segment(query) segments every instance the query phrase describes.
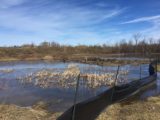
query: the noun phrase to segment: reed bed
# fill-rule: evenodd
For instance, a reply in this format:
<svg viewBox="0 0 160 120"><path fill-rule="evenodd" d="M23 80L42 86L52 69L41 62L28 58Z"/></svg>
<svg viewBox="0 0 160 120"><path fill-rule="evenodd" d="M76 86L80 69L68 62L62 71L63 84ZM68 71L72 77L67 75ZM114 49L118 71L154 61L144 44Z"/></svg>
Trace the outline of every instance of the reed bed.
<svg viewBox="0 0 160 120"><path fill-rule="evenodd" d="M0 73L11 73L15 71L12 69L2 69L1 68Z"/></svg>
<svg viewBox="0 0 160 120"><path fill-rule="evenodd" d="M96 88L102 86L111 86L114 84L116 76L116 71L112 72L108 72L100 71L95 73L91 73L89 70L89 68L87 68L89 72L88 73L83 71L83 73L77 65L71 64L67 66L67 68L62 71L46 69L41 70L34 73L27 74L26 76L16 78L22 83L30 83L43 88L57 87L64 88L76 87L77 79L78 79L78 75L80 75L80 85L84 85L88 87L89 88ZM129 74L128 73L128 71L120 71L118 75L119 81L120 82L116 82L117 84L127 82L122 76ZM94 69L92 68L91 68L92 70Z"/></svg>

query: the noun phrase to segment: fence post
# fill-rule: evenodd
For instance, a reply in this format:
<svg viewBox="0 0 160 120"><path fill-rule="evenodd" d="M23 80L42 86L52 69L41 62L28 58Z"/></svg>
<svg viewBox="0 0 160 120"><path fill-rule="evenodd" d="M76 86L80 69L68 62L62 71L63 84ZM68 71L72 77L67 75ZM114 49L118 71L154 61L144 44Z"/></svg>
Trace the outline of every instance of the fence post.
<svg viewBox="0 0 160 120"><path fill-rule="evenodd" d="M72 116L72 120L75 120L75 116L76 108L76 104L78 92L79 85L80 75L79 73L77 80L76 88L74 100L74 103Z"/></svg>
<svg viewBox="0 0 160 120"><path fill-rule="evenodd" d="M157 75L158 67L158 59L156 59L156 73Z"/></svg>
<svg viewBox="0 0 160 120"><path fill-rule="evenodd" d="M141 70L141 63L140 66L140 81L141 79L141 73L142 75Z"/></svg>
<svg viewBox="0 0 160 120"><path fill-rule="evenodd" d="M111 95L111 101L112 103L113 96L115 89L116 84L118 77L120 66L118 64L117 73L116 71L116 76L113 86L112 94Z"/></svg>

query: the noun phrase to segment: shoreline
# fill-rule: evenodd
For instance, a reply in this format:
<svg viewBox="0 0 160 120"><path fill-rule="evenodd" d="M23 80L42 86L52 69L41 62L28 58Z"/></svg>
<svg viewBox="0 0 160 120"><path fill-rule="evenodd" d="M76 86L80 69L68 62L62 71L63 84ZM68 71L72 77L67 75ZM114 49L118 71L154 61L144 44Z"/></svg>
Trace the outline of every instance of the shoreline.
<svg viewBox="0 0 160 120"><path fill-rule="evenodd" d="M56 62L75 62L89 64L93 64L103 66L116 66L121 65L132 64L134 65L145 64L149 63L149 59L132 59L134 60L130 59L131 60L125 59L109 58L110 57L103 59L105 58L99 58L94 56L90 57L82 56L78 58L76 57L71 57L66 59L62 58L56 58L56 59L50 56L47 56L43 58L26 58L22 59L16 58L0 58L0 62L12 62L27 61L41 61Z"/></svg>

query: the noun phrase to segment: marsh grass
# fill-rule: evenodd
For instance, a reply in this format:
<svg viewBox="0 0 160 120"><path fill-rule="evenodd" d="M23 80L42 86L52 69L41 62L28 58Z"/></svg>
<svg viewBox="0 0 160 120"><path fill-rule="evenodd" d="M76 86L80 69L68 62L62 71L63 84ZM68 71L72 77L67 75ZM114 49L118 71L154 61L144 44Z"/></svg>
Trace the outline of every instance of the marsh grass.
<svg viewBox="0 0 160 120"><path fill-rule="evenodd" d="M159 120L160 118L160 96L156 97L151 97L144 101L138 101L132 102L129 104L123 105L119 103L112 105L107 108L100 114L96 120Z"/></svg>
<svg viewBox="0 0 160 120"><path fill-rule="evenodd" d="M22 107L14 105L2 105L1 103L0 108L0 120L55 120L62 114L61 112L55 113L57 112L53 113L50 113L44 109L40 108L42 109L40 109L29 107Z"/></svg>

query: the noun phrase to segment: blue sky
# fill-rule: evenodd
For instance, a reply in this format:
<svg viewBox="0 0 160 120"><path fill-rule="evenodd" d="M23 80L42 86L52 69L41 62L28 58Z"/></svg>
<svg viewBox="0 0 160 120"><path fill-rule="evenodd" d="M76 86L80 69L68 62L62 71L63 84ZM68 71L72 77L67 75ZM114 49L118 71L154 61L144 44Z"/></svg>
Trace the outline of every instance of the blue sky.
<svg viewBox="0 0 160 120"><path fill-rule="evenodd" d="M160 38L160 0L0 0L0 46L20 45L29 43L33 43L38 44L44 41L52 42L53 41L57 42L61 44L68 44L73 45L84 44L89 45L106 43L107 44L113 44L119 41L124 38L128 40L132 38L133 34L140 33L146 37Z"/></svg>

